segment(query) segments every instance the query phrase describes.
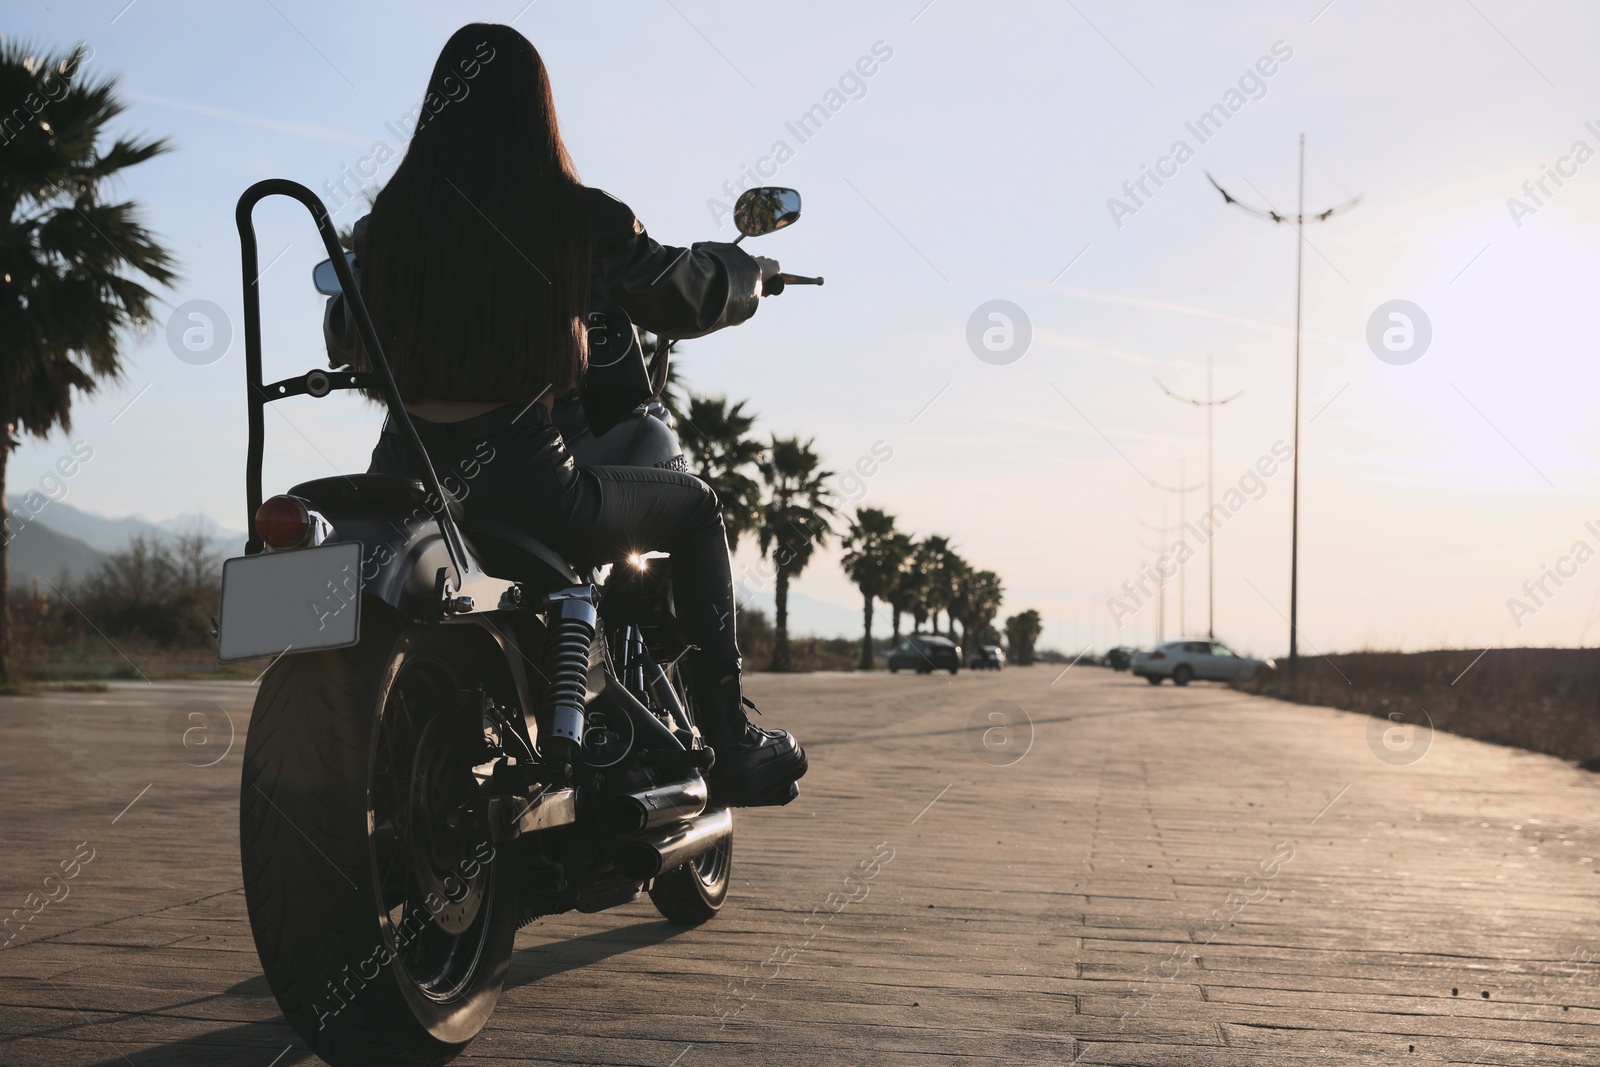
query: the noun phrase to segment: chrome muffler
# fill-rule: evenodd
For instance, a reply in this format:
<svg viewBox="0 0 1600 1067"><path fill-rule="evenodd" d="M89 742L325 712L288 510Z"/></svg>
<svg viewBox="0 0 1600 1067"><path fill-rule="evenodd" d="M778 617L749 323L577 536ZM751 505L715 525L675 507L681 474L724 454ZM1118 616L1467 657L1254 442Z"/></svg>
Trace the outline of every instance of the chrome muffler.
<svg viewBox="0 0 1600 1067"><path fill-rule="evenodd" d="M689 780L656 787L636 794L613 797L604 802L601 818L609 831L620 836L633 836L695 818L705 810L708 800L708 786L700 775L694 774Z"/></svg>
<svg viewBox="0 0 1600 1067"><path fill-rule="evenodd" d="M622 843L617 850L615 860L618 870L626 876L642 879L653 878L695 859L731 838L733 827L731 811L718 809L700 815L692 821L679 824L638 839Z"/></svg>

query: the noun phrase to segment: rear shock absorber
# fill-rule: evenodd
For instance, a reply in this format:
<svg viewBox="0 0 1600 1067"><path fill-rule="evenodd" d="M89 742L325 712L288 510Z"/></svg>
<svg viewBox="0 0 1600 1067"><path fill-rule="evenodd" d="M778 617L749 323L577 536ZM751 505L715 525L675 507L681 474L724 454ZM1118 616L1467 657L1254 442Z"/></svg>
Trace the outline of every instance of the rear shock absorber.
<svg viewBox="0 0 1600 1067"><path fill-rule="evenodd" d="M550 595L546 601L548 625L544 657L544 672L549 684L545 701L551 737L544 747L543 756L563 780L570 777L572 767L576 765L584 734L587 685L591 646L596 633L597 617L591 586L576 586Z"/></svg>

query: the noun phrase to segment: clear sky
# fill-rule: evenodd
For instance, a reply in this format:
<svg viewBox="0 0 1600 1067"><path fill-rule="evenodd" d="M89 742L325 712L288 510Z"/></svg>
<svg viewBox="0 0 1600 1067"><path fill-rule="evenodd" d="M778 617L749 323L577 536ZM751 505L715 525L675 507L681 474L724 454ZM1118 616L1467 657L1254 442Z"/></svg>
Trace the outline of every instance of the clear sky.
<svg viewBox="0 0 1600 1067"><path fill-rule="evenodd" d="M1204 415L1161 391L1203 395L1209 354L1219 397L1244 392L1216 415L1217 496L1269 458L1215 538L1217 636L1261 654L1287 646L1290 476L1269 459L1292 435L1295 234L1223 203L1205 172L1251 204L1294 211L1298 135L1306 134L1306 209L1361 203L1305 230L1301 630L1305 650L1580 643L1600 637L1600 561L1570 555L1577 540L1600 549L1596 467L1595 301L1600 229L1600 11L1587 4L1471 0L1154 3L909 1L763 5L695 0L320 3L89 0L8 7L7 33L62 49L81 39L95 50L87 70L119 73L129 106L122 128L172 137L177 151L130 173L123 187L181 259L184 276L164 305L213 300L233 319L233 349L207 367L177 360L161 327L132 345L127 381L77 405L74 438L94 446L68 497L88 510L162 518L202 510L235 529L243 526L244 405L235 198L252 181L282 175L320 189L400 144L439 45L465 20L511 21L538 46L551 69L565 134L583 177L628 202L660 241L730 238L711 201L782 142L790 149L772 181L804 192L804 221L752 248L828 283L773 299L744 327L688 345L682 366L694 388L748 399L770 431L811 435L836 471L885 446L893 452L859 492L918 533L947 533L972 564L997 570L1007 584L1006 613L1034 606L1046 617L1045 643L1065 648L1154 638L1156 604L1114 622L1106 600L1159 556L1159 524L1177 522L1179 497L1151 485L1204 476ZM321 254L305 212L286 201L259 209L269 375L299 373L321 362L319 306L308 273ZM379 416L348 397L281 403L269 417L268 492L304 477L364 468ZM1032 328L1028 350L1007 363L979 360L968 340L969 319L991 299L1019 305ZM1375 356L1368 321L1392 299L1421 307L1432 337L1421 357L1396 365ZM73 444L60 437L23 445L10 466L13 493L33 484ZM797 586L817 599L857 604L829 552ZM1189 630L1204 630L1204 553L1183 575ZM790 126L819 103L829 118L803 141ZM1168 582L1166 636L1177 636L1180 580ZM1535 587L1547 564L1571 575Z"/></svg>

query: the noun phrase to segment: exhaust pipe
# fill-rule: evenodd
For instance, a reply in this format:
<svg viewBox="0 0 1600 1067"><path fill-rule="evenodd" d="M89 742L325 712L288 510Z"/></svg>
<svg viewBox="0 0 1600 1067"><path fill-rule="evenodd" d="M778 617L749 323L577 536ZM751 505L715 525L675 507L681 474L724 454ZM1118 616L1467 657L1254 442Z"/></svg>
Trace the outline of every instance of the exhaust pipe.
<svg viewBox="0 0 1600 1067"><path fill-rule="evenodd" d="M642 879L654 878L700 856L732 837L732 813L726 809L719 809L700 816L691 822L678 825L644 838L623 843L618 849L615 860L618 870L627 876Z"/></svg>
<svg viewBox="0 0 1600 1067"><path fill-rule="evenodd" d="M621 836L633 836L695 818L704 811L708 801L708 786L700 775L696 774L686 781L659 786L639 793L609 798L603 808L603 820L609 832Z"/></svg>

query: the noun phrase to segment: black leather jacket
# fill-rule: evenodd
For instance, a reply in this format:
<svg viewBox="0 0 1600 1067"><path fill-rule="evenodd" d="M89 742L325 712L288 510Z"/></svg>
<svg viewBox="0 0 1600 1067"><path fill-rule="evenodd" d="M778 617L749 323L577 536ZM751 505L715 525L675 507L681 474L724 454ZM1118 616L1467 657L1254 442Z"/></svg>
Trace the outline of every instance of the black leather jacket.
<svg viewBox="0 0 1600 1067"><path fill-rule="evenodd" d="M650 237L629 207L599 189L586 189L584 201L594 245L591 293L587 313L589 364L582 386L585 408L598 434L650 396L637 327L677 340L696 337L743 322L753 315L759 303L760 268L753 258L732 243L704 242L685 248L660 245ZM328 298L323 326L331 367L351 363L356 333L342 294ZM364 216L353 227L356 259L352 265L358 286L367 222Z"/></svg>

